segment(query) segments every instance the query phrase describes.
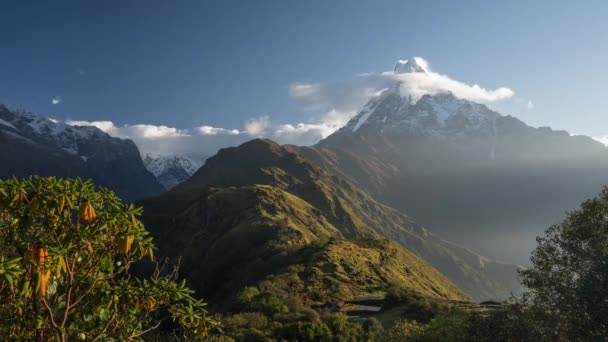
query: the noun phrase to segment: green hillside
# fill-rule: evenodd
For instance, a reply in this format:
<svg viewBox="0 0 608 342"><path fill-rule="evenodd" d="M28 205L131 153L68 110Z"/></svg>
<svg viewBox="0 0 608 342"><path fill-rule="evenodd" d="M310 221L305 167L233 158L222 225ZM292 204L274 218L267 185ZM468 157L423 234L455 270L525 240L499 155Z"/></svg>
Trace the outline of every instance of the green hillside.
<svg viewBox="0 0 608 342"><path fill-rule="evenodd" d="M161 254L175 257L182 256L182 274L206 297L223 297L241 289L244 285L254 283L267 274L290 263L291 254L301 247L322 237L340 236L340 232L323 218L320 212L302 200L279 189L268 186L246 186L237 188L211 189L186 195L182 193L178 195L172 194L149 200L144 203L147 213L145 219L148 226L152 227Z"/></svg>
<svg viewBox="0 0 608 342"><path fill-rule="evenodd" d="M451 300L471 300L468 296L426 262L419 258L396 243L382 239L364 239L348 240L334 239L321 246L314 245L301 251L295 265L289 267L288 271L279 277L297 277L302 280L302 292L310 298L316 298L335 301L356 299L384 292L388 286L395 286L415 292L424 297Z"/></svg>
<svg viewBox="0 0 608 342"><path fill-rule="evenodd" d="M213 188L188 196L184 193L171 194L146 201L146 223L153 231L161 254L174 257L181 256L183 275L190 281L191 285L212 302L219 302L231 298L246 285L256 284L272 275L291 274L294 266L303 267L302 272L297 272L308 284L306 294L321 301L335 299L345 300L352 297L384 290L394 284L424 295L453 299L467 298L460 290L429 265L397 244L386 242L366 245L362 242L343 241L343 234L330 223L320 211L301 199L276 187L257 185L221 189Z"/></svg>
<svg viewBox="0 0 608 342"><path fill-rule="evenodd" d="M292 262L282 254L323 237L334 237L350 239L375 237L393 240L431 264L467 293L476 299L505 298L510 294L501 282L501 276L508 280L516 270L511 266L498 264L440 239L402 214L373 200L369 195L344 178L330 174L297 154L271 141L256 139L235 148L224 149L211 159L188 181L162 196L144 201L146 223L156 234L161 253L174 256L184 254L184 263L196 262L204 267L184 267L190 279L204 282L205 293L214 292L220 283L222 290L253 282L264 274L260 269L266 267L269 273L276 271L278 266ZM222 275L207 276L221 271Z"/></svg>

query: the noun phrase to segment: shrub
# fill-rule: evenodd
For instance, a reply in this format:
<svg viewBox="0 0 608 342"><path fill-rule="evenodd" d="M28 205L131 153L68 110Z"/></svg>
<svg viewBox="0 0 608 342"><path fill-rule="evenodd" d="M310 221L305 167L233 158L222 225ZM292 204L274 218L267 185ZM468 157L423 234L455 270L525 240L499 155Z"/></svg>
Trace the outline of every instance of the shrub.
<svg viewBox="0 0 608 342"><path fill-rule="evenodd" d="M260 292L258 288L254 286L248 286L243 289L237 296L237 300L240 305L245 307L249 306L252 302L254 298L260 294Z"/></svg>
<svg viewBox="0 0 608 342"><path fill-rule="evenodd" d="M411 342L442 342L440 341L463 342L474 341L470 334L470 327L469 316L461 313L452 313L445 315L440 315L430 321L429 323L422 325L415 321L409 321L405 320L397 321L393 327L386 332L384 340L388 342L406 341Z"/></svg>
<svg viewBox="0 0 608 342"><path fill-rule="evenodd" d="M363 329L370 335L372 336L381 334L384 330L384 329L380 321L374 317L373 317L366 319L362 324Z"/></svg>
<svg viewBox="0 0 608 342"><path fill-rule="evenodd" d="M159 327L161 319L169 315L185 329L181 332L190 338L206 336L215 323L204 310L205 303L192 297L193 292L185 286L185 282L177 283L175 270L168 272L157 271L149 279L137 279L130 276L130 266L146 256L153 257L152 239L138 218L143 210L132 205L125 205L110 190L98 189L89 181L34 177L26 180L11 179L0 182L0 334L7 340L47 340L53 338L60 341L83 339L90 340L134 340Z"/></svg>
<svg viewBox="0 0 608 342"><path fill-rule="evenodd" d="M224 319L223 323L226 330L232 330L236 331L240 329L247 328L254 328L260 330L264 330L268 326L269 322L268 317L260 313L256 312L247 312L243 313L238 313L228 317Z"/></svg>

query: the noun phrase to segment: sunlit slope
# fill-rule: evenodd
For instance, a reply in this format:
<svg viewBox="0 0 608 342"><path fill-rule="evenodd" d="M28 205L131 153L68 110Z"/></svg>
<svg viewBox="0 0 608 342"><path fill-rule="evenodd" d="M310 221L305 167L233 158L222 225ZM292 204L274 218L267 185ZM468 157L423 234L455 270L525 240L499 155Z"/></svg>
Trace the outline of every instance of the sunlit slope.
<svg viewBox="0 0 608 342"><path fill-rule="evenodd" d="M155 231L161 251L174 256L180 251L198 250L204 255L185 253L185 261L199 262L201 270L185 270L195 278L194 272L216 272L234 269L239 276L235 278L228 274L222 283L231 282L246 283L263 273L258 270L269 266L269 272L276 271L276 267L293 262L280 256L283 249L296 249L324 237L334 237L347 239L374 238L385 238L395 241L436 268L465 292L477 299L504 298L510 294L508 285L503 284L501 277L514 277L515 266L498 264L462 248L440 239L399 212L377 202L350 181L322 170L311 162L271 141L255 139L236 148L223 149L194 174L192 178L167 194L144 201L146 223ZM250 263L257 260L261 265L251 268L252 275L248 275ZM243 260L248 263L241 267Z"/></svg>

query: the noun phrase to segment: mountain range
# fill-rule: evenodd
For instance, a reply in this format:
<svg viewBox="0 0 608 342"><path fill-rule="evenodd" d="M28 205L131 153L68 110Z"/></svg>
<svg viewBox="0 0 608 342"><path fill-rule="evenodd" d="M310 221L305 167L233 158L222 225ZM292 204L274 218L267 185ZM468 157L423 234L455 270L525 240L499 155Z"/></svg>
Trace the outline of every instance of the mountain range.
<svg viewBox="0 0 608 342"><path fill-rule="evenodd" d="M113 189L123 200L130 201L159 193L164 190L155 177L145 168L137 146L130 140L115 138L92 126L72 126L23 111L13 110L0 104L0 166L0 178L27 177L32 175L66 177L80 177L84 179L93 179L96 184Z"/></svg>

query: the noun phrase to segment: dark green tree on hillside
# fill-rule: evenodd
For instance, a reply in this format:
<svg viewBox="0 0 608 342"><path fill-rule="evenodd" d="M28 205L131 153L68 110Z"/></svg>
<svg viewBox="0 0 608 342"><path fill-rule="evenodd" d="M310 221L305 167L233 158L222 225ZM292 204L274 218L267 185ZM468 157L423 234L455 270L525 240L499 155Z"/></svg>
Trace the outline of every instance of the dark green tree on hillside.
<svg viewBox="0 0 608 342"><path fill-rule="evenodd" d="M132 205L125 205L109 190L96 188L88 181L33 177L27 180L15 179L0 181L0 340L72 340L105 341L119 340L132 341L145 339L146 334L158 328L164 319L173 319L179 327L179 333L190 339L204 338L215 323L207 315L203 301L194 299L185 284L176 282L176 272L157 272L148 279L137 279L128 273L133 263L153 253L152 239L138 218L142 210Z"/></svg>
<svg viewBox="0 0 608 342"><path fill-rule="evenodd" d="M604 340L608 334L608 188L604 188L599 197L584 202L579 209L573 212L560 224L547 229L545 236L537 238L538 246L532 255L533 268L521 272L523 282L529 289L527 299L535 306L547 312L548 316L545 322L548 331L556 332L559 336L568 340Z"/></svg>

